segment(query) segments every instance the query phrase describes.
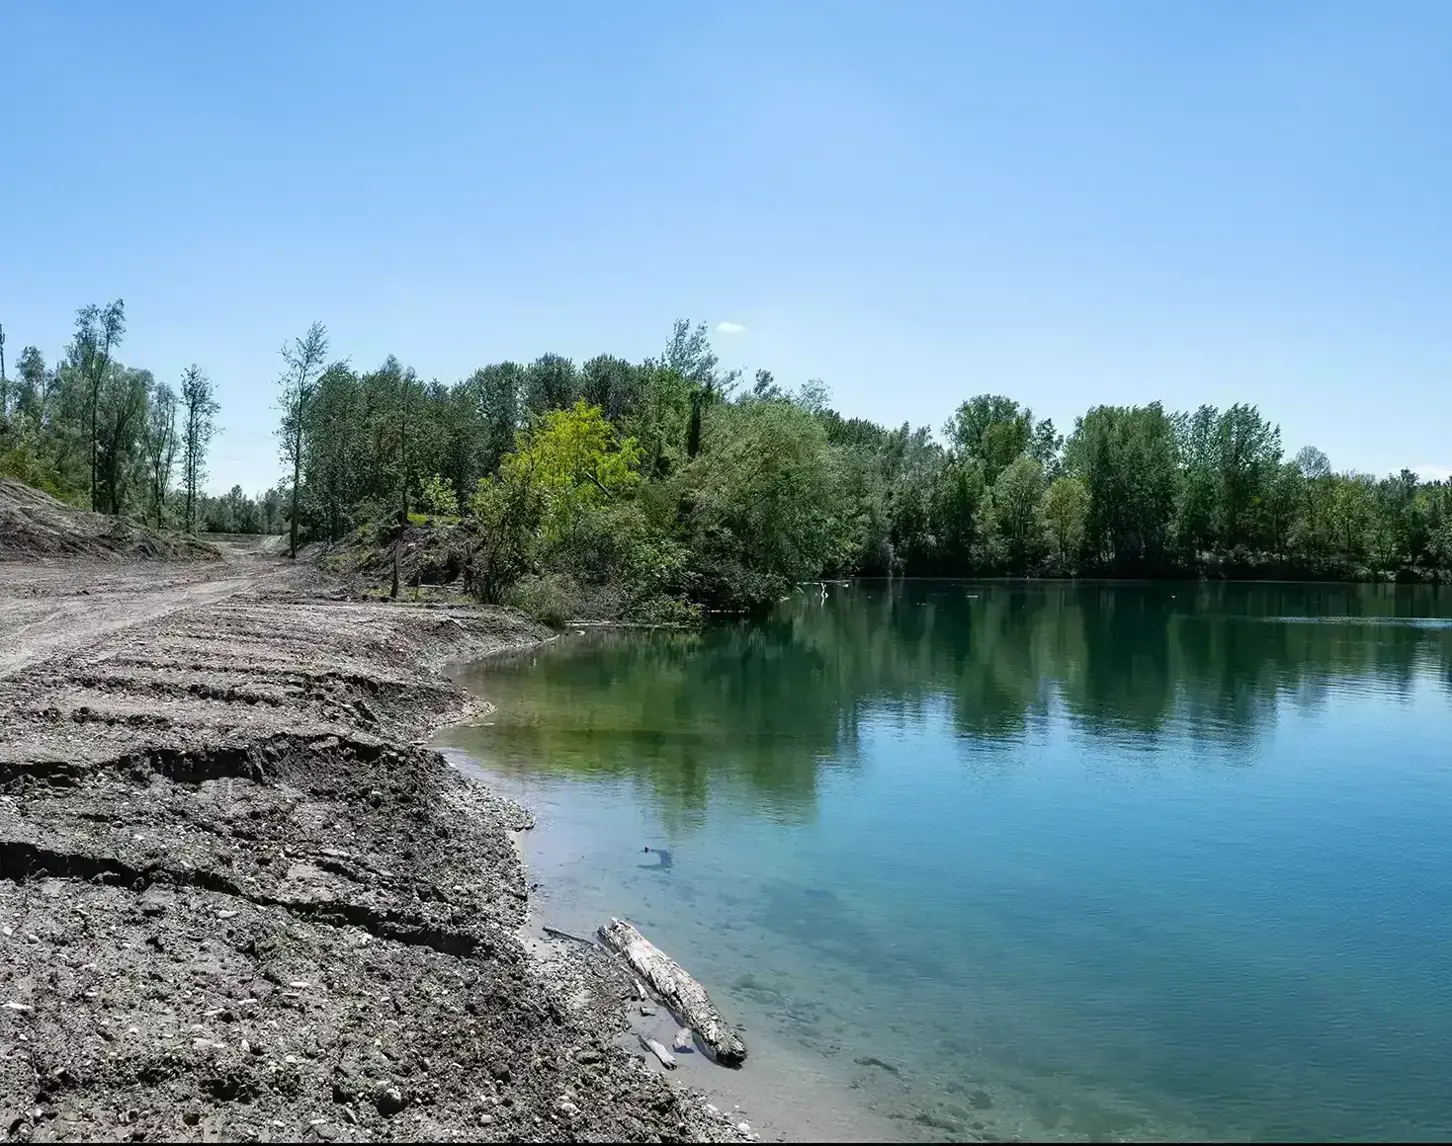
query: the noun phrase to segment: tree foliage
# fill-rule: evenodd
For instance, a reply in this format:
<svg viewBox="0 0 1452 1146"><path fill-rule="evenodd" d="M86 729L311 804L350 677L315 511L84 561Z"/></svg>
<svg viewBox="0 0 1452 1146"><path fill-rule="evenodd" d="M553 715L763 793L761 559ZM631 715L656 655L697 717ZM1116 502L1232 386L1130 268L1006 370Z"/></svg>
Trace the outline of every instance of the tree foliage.
<svg viewBox="0 0 1452 1146"><path fill-rule="evenodd" d="M889 427L839 413L820 379L791 385L762 369L743 387L739 371L723 369L704 324L678 321L659 355L639 361L602 353L579 364L559 353L486 365L455 382L424 378L394 356L366 371L328 357L327 330L319 323L283 348L279 436L286 477L265 494L206 491L206 457L217 411L212 387L198 366L166 382L115 360L126 320L120 300L79 310L73 341L53 363L34 346L24 346L0 398L0 471L97 510L205 530L287 530L294 552L301 536L339 540L364 527L425 515L460 522L472 586L485 599L502 600L532 584L584 598L604 594L639 615L681 617L697 609L746 610L793 591L794 583L829 576L1111 575L1197 577L1444 579L1452 572L1452 487L1404 471L1383 477L1337 471L1314 446L1287 455L1280 430L1251 403L1172 412L1160 405L1094 406L1075 419L1068 438L1011 396L966 396L936 438L926 427Z"/></svg>
<svg viewBox="0 0 1452 1146"><path fill-rule="evenodd" d="M183 520L188 532L196 528L196 512L202 492L202 484L207 477L206 456L211 440L216 432L215 419L218 408L211 380L194 364L185 371L182 378L181 397L183 415L181 445L184 509Z"/></svg>

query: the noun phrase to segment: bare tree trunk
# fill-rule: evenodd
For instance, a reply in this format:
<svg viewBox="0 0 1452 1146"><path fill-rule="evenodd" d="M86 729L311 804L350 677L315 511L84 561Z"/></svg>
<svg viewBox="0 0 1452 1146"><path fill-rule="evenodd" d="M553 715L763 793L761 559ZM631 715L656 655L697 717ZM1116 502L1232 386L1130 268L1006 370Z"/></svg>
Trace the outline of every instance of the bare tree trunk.
<svg viewBox="0 0 1452 1146"><path fill-rule="evenodd" d="M294 473L292 487L290 525L290 558L295 559L297 548L298 516L302 428L302 416L301 401L299 401L299 408L296 414L297 423L294 434Z"/></svg>
<svg viewBox="0 0 1452 1146"><path fill-rule="evenodd" d="M93 383L91 390L90 413L90 500L92 512L98 512L97 495L97 426L98 384Z"/></svg>
<svg viewBox="0 0 1452 1146"><path fill-rule="evenodd" d="M395 527L393 543L392 566L392 580L390 594L390 599L397 599L400 587L400 552L404 529L405 516L400 514L399 524Z"/></svg>

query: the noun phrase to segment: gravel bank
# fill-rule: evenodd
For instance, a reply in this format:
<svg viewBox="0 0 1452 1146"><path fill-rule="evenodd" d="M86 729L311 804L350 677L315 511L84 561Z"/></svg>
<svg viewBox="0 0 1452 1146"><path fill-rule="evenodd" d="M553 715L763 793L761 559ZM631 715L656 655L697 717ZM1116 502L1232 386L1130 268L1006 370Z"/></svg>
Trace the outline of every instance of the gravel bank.
<svg viewBox="0 0 1452 1146"><path fill-rule="evenodd" d="M509 833L528 824L527 814L460 776L421 744L438 724L465 716L473 702L437 672L442 663L538 640L544 633L500 610L361 602L308 566L232 550L222 560L190 563L0 562L0 1131L12 1140L739 1140L739 1133L616 1045L626 983L591 955L535 957L517 935L528 905L524 873Z"/></svg>

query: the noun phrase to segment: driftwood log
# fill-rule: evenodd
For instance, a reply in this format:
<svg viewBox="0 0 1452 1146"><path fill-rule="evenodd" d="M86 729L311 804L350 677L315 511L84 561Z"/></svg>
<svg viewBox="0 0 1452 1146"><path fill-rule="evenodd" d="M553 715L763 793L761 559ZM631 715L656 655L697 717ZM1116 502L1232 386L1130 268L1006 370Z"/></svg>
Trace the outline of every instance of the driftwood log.
<svg viewBox="0 0 1452 1146"><path fill-rule="evenodd" d="M720 1064L738 1067L746 1058L746 1048L741 1039L715 1008L704 988L671 958L657 948L627 921L613 918L609 925L598 930L604 944L625 958L639 975L654 988L664 1003L698 1034Z"/></svg>

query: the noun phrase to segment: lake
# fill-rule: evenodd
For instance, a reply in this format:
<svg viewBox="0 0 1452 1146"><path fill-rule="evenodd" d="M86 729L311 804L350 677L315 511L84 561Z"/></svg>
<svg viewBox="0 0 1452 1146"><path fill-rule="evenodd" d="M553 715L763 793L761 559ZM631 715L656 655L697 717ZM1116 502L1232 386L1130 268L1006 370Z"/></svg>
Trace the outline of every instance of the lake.
<svg viewBox="0 0 1452 1146"><path fill-rule="evenodd" d="M538 812L526 853L551 924L588 931L611 915L628 915L699 978L748 1034L816 1061L861 1103L915 1138L976 1136L1069 1139L1449 1139L1452 1118L1452 594L1423 587L866 581L801 590L764 621L702 632L569 635L546 647L470 667L463 679L498 705L486 723L448 730L441 742L466 751L496 784ZM643 846L670 848L672 866L660 869Z"/></svg>

